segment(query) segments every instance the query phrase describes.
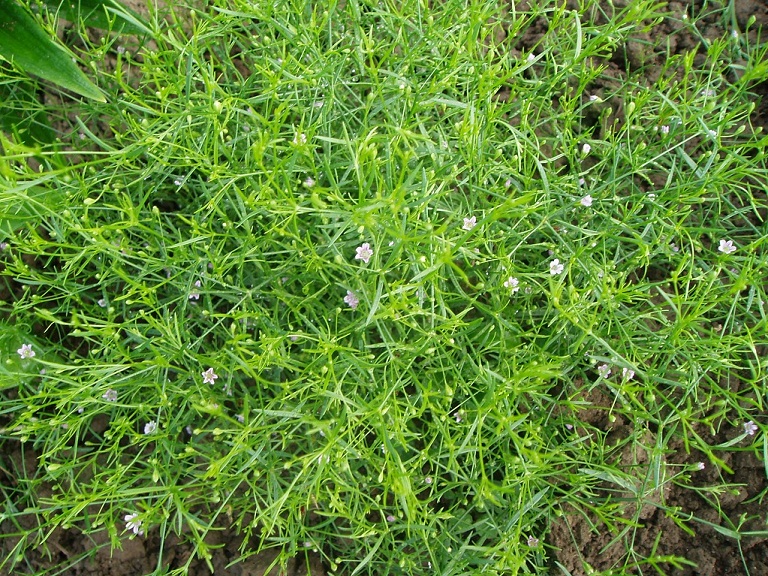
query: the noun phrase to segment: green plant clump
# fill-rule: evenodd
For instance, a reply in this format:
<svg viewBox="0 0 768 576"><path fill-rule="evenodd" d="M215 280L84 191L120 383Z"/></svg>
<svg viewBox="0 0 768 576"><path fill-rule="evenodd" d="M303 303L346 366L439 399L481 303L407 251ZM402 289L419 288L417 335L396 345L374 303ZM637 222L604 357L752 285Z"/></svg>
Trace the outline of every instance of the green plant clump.
<svg viewBox="0 0 768 576"><path fill-rule="evenodd" d="M91 77L108 101L50 104L44 109L58 137L50 145L28 146L18 134L4 134L0 164L0 360L0 476L4 499L0 541L10 542L0 572L38 574L28 551L46 548L54 528L109 535L105 545L119 548L126 539L176 535L195 543L199 558L212 557L206 534L232 526L243 539L237 563L266 548L278 551L277 564L316 551L330 574L547 574L554 563L547 535L563 514L585 515L630 544L643 505L665 506L665 489L688 485L697 465L671 463L672 445L728 472L725 453L741 449L762 458L766 427L766 139L753 123L753 85L766 79L765 45L730 36L707 40L704 58L672 53L650 82L643 67L612 77L607 63L630 39L668 15L662 3L640 0L611 12L598 0L582 2L578 10L541 0L521 11L492 0L321 3L221 1L202 9L183 7L153 22L154 45L131 45L127 37L79 35ZM25 79L5 72L9 106L34 114ZM613 575L662 561L633 553L630 545ZM697 519L668 507L678 524L697 530ZM728 445L713 444L710 433L734 429ZM161 556L155 574L184 574L188 565L164 569Z"/></svg>

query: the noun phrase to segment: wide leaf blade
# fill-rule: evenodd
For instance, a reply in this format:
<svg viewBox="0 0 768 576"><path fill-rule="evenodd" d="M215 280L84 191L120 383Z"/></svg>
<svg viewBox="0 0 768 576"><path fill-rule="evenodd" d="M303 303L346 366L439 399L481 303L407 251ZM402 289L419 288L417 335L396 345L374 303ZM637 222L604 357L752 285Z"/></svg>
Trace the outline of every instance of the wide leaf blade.
<svg viewBox="0 0 768 576"><path fill-rule="evenodd" d="M102 102L106 101L101 91L93 84L88 79L73 61L73 55L55 42L23 8L13 0L0 0L0 55L21 69L83 96Z"/></svg>

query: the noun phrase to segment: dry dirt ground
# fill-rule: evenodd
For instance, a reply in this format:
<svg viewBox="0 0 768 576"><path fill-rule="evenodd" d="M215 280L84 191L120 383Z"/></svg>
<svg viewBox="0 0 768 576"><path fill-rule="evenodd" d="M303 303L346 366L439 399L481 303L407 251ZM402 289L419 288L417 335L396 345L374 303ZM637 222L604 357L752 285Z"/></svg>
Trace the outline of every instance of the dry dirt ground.
<svg viewBox="0 0 768 576"><path fill-rule="evenodd" d="M544 543L550 553L552 575L586 576L584 561L599 571L608 569L624 556L628 539L637 555L644 558L654 549L656 554L683 557L695 563L697 567L664 568L669 574L711 576L768 575L768 538L746 538L737 541L722 534L717 528L728 525L694 490L671 487L663 494L665 504L709 521L712 525L690 524L695 534L682 529L659 507L646 504L639 509L628 504L627 519L635 521L638 527L622 534L623 525L612 531L599 521L576 512L565 516L552 526ZM79 531L58 529L48 539L48 553L27 559L36 571L47 569L63 576L137 576L152 573L159 565L171 570L189 563L189 576L208 576L212 573L205 561L193 557L191 544L172 540L160 541L156 534L124 541L122 550L111 550L105 537L93 536L83 537ZM674 54L699 49L699 63L705 58L699 40L683 28L679 18L665 20L650 33L641 33L607 59L607 72L589 91L595 94L610 93L617 82L632 69L646 69L649 84L656 80L653 76L667 57L665 43ZM207 540L212 547L214 573L236 576L295 575L320 576L326 574L319 554L310 550L294 559L285 567L274 566L274 553L255 555L230 566L230 562L239 556L240 537L226 525L211 533ZM722 511L733 525L739 525L739 518L765 518L765 504L755 497L768 488L764 464L748 453L732 453L725 462L736 472L726 480L735 487L732 493L720 496ZM621 419L611 422L608 417L609 399L595 394L588 398L593 407L583 413L583 420L620 439L633 423ZM768 30L768 5L765 0L734 0L738 26L743 30L751 16ZM535 46L549 33L544 19L528 29L515 45L523 53ZM693 483L704 494L709 486L722 486L721 472L712 465L693 476ZM753 125L768 127L767 85L763 83L753 89L760 98L752 119ZM673 14L700 13L704 0L688 2L670 2L666 8ZM701 454L687 454L681 445L679 451L666 459L669 464L696 463L707 459ZM720 18L704 22L703 34L707 38L717 38L730 31L724 29ZM16 452L4 456L33 471L36 461L35 454ZM642 466L648 462L648 453L628 453L622 455L628 465ZM12 539L0 539L0 558L8 555L14 543ZM14 481L0 466L0 485L13 485ZM95 555L61 571L55 568L69 565L95 548ZM713 444L730 440L725 434L708 438ZM749 523L741 530L765 530L765 526ZM619 8L632 0L614 0L613 4ZM610 102L614 110L620 110L622 102ZM127 2L140 9L142 2ZM518 8L524 10L526 2L518 2ZM666 42L654 42L663 36Z"/></svg>

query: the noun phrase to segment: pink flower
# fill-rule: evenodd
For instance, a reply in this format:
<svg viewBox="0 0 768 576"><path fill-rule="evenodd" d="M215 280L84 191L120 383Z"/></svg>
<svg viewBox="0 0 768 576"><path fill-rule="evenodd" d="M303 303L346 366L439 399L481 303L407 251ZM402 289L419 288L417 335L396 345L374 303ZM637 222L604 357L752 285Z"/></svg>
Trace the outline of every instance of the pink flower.
<svg viewBox="0 0 768 576"><path fill-rule="evenodd" d="M374 251L371 248L369 243L363 243L362 245L356 248L356 254L355 259L364 261L367 264L372 256Z"/></svg>
<svg viewBox="0 0 768 576"><path fill-rule="evenodd" d="M593 197L592 199L591 195L586 195L580 200L580 204L585 207L591 207L593 202Z"/></svg>
<svg viewBox="0 0 768 576"><path fill-rule="evenodd" d="M472 216L469 218L464 218L463 220L463 224L462 229L468 231L472 230L476 225L476 216Z"/></svg>
<svg viewBox="0 0 768 576"><path fill-rule="evenodd" d="M201 286L202 285L200 280L196 280L194 284L195 288L190 292L189 297L190 300L194 299L195 300L199 300L200 296L199 290L198 290Z"/></svg>
<svg viewBox="0 0 768 576"><path fill-rule="evenodd" d="M213 368L209 368L204 372L202 372L203 383L207 383L213 385L218 377Z"/></svg>
<svg viewBox="0 0 768 576"><path fill-rule="evenodd" d="M139 518L138 520L139 514L135 513L124 515L124 520L126 524L126 529L133 531L134 534L139 536L143 535L143 531L141 528L142 523Z"/></svg>
<svg viewBox="0 0 768 576"><path fill-rule="evenodd" d="M510 289L511 289L512 293L516 293L519 289L519 281L517 278L513 277L509 277L504 283L504 287Z"/></svg>
<svg viewBox="0 0 768 576"><path fill-rule="evenodd" d="M32 348L32 344L22 344L21 348L17 350L17 352L21 359L29 359L34 358L36 354Z"/></svg>
<svg viewBox="0 0 768 576"><path fill-rule="evenodd" d="M719 242L718 250L725 254L730 254L736 251L737 249L732 240L727 240L721 239Z"/></svg>
<svg viewBox="0 0 768 576"><path fill-rule="evenodd" d="M351 309L356 309L359 304L359 300L356 296L352 291L348 291L344 298L344 302L348 304Z"/></svg>

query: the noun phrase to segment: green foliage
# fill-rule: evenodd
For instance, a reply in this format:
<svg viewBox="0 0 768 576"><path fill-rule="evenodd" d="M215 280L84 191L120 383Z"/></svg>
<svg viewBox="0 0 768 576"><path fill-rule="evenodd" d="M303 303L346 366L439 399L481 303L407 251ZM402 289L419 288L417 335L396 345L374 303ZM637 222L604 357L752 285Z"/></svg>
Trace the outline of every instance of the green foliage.
<svg viewBox="0 0 768 576"><path fill-rule="evenodd" d="M56 41L55 36L47 32L29 12L16 0L4 0L0 4L0 56L18 68L93 100L104 102L104 95L88 78L76 64L72 53ZM50 0L45 3L61 16L75 22L80 22L84 25L126 33L148 34L152 32L137 14L113 0L79 0L75 2Z"/></svg>
<svg viewBox="0 0 768 576"><path fill-rule="evenodd" d="M52 215L66 206L66 201L63 195L57 191L53 191L45 187L32 185L26 181L24 187L15 187L11 182L0 179L0 207L0 242L4 242L10 239L15 231L22 227L27 223L37 223L43 215Z"/></svg>
<svg viewBox="0 0 768 576"><path fill-rule="evenodd" d="M83 25L126 34L151 35L152 31L142 17L134 11L124 6L115 0L43 0L46 6L60 17L71 22L82 22Z"/></svg>
<svg viewBox="0 0 768 576"><path fill-rule="evenodd" d="M72 60L72 54L54 41L50 35L45 32L31 15L17 2L10 0L4 0L0 5L0 55L16 66L83 96L99 101L104 102L104 96Z"/></svg>
<svg viewBox="0 0 768 576"><path fill-rule="evenodd" d="M0 564L0 570L18 570L26 549L43 545L54 527L108 532L112 545L142 532L186 538L208 559L207 532L231 525L243 537L242 559L266 547L279 550L281 562L315 549L333 574L545 574L551 562L547 531L562 515L576 510L628 545L618 575L642 566L683 565L686 560L654 553L642 559L631 548L642 505L664 506L665 488L685 484L696 465L671 463L670 446L682 444L720 466L734 445L755 453L761 436L740 431L765 408L766 364L757 347L765 331L765 145L751 121L750 83L727 80L733 45L714 43L710 57L695 67L693 55L671 56L651 82L636 74L610 79L600 62L663 15L659 4L642 0L609 15L595 1L575 12L549 2L522 12L505 12L499 3L445 0L426 12L416 0L389 5L352 0L313 7L303 2L220 2L188 14L170 13L153 49L119 55L114 70L95 70L108 102L47 109L61 142L28 150L17 144L2 162L1 314L7 325L30 327L1 341L8 374L24 373L24 386L2 389L0 445L33 450L39 467L13 487L16 507L3 517L9 524L36 525ZM738 429L731 445L711 444L703 432ZM529 47L518 42L544 19L551 31ZM105 41L87 47L97 62L115 46ZM25 106L18 80L8 82L14 105ZM43 498L34 490L42 482L58 487ZM670 506L665 510L683 526L690 520ZM40 353L21 359L25 342ZM760 52L739 43L748 61ZM167 570L181 575L192 560Z"/></svg>

